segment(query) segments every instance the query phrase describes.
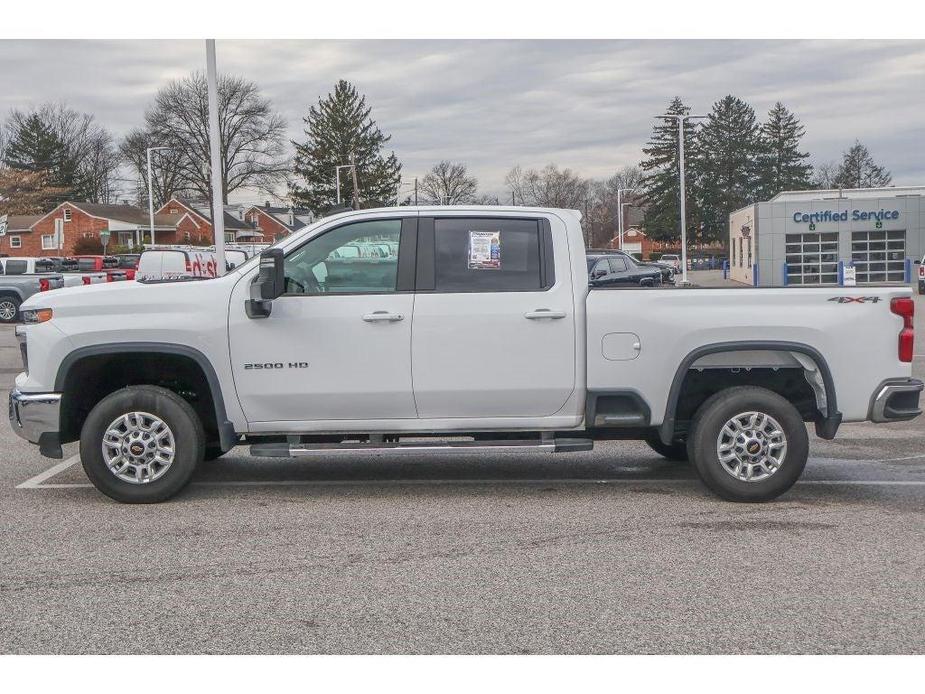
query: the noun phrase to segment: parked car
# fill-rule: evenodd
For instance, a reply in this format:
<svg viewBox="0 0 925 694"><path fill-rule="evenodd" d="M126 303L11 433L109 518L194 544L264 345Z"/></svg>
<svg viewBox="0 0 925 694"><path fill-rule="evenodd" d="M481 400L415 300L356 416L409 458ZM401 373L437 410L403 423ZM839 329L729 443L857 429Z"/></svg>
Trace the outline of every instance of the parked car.
<svg viewBox="0 0 925 694"><path fill-rule="evenodd" d="M41 258L36 265L38 272L54 272L61 273L64 280L64 287L83 286L109 281L107 272L81 272L79 262L75 257L56 257Z"/></svg>
<svg viewBox="0 0 925 694"><path fill-rule="evenodd" d="M59 289L65 285L61 274L49 272L35 273L35 264L27 262L34 259L7 257L0 257L0 323L11 323L17 321L20 316L20 306L27 299L36 293Z"/></svg>
<svg viewBox="0 0 925 694"><path fill-rule="evenodd" d="M198 279L210 279L216 277L217 262L214 249L202 247L166 246L146 248L140 256L134 278L145 283L146 282ZM248 255L247 251L237 248L225 249L226 273L247 261Z"/></svg>
<svg viewBox="0 0 925 694"><path fill-rule="evenodd" d="M108 282L124 281L128 279L128 271L124 269L119 269L119 262L117 258L113 256L91 255L79 255L74 257L78 260L78 267L81 272L105 272Z"/></svg>
<svg viewBox="0 0 925 694"><path fill-rule="evenodd" d="M590 255L586 256L589 284L594 287L623 286L656 286L662 284L662 273L660 269L636 264L632 258L622 253L614 252L600 255Z"/></svg>
<svg viewBox="0 0 925 694"><path fill-rule="evenodd" d="M665 264L672 266L675 270L676 273L680 273L682 268L681 267L681 259L679 255L675 254L662 254L659 259L659 262Z"/></svg>
<svg viewBox="0 0 925 694"><path fill-rule="evenodd" d="M118 263L116 267L121 270L125 270L127 280L135 280L135 273L139 262L140 254L119 254L113 257L117 258Z"/></svg>
<svg viewBox="0 0 925 694"><path fill-rule="evenodd" d="M614 290L589 286L579 213L565 209L456 207L364 210L323 218L222 277L200 283L108 284L36 294L22 305L32 320L19 334L26 362L9 397L12 429L50 457L62 457L62 444L79 440L80 460L91 482L103 493L123 502L158 502L187 486L199 461L220 456L246 437L255 456L328 460L372 451L391 455L509 450L556 452L591 450L596 440L640 439L667 459L688 459L706 485L724 499L762 502L783 494L801 477L809 452L807 421L821 438L833 439L842 421L902 422L918 416L922 381L911 378L914 347L913 302L909 286L803 288ZM396 261L353 259L329 268L326 283L304 281L339 248L385 233L403 241ZM607 255L594 261L625 262L623 257Z"/></svg>

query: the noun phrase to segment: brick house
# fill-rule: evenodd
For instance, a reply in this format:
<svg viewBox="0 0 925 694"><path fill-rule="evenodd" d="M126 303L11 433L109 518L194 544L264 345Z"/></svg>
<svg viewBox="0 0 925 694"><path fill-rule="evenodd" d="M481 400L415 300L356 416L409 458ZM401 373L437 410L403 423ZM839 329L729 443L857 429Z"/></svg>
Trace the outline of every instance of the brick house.
<svg viewBox="0 0 925 694"><path fill-rule="evenodd" d="M177 217L175 240L168 241L157 238L157 242L198 245L210 245L215 242L211 211L207 202L199 203L190 202L173 196L157 210L157 214L163 214ZM245 220L228 211L231 207L226 207L223 218L226 243L250 239L253 229Z"/></svg>
<svg viewBox="0 0 925 694"><path fill-rule="evenodd" d="M623 250L628 253L639 254L642 259L649 260L651 253L677 253L677 243L669 243L651 240L641 228L632 226L624 230L623 245L621 249L619 235L614 236L608 244L610 248Z"/></svg>
<svg viewBox="0 0 925 694"><path fill-rule="evenodd" d="M32 223L29 235L22 235L22 255L35 257L44 256L74 255L74 244L81 238L99 238L101 231L108 231L111 235L107 246L129 246L150 241L149 216L147 210L126 204L116 205L68 201L61 204ZM156 214L154 222L155 240L159 243L174 243L179 216L166 214Z"/></svg>
<svg viewBox="0 0 925 694"><path fill-rule="evenodd" d="M40 219L42 215L9 215L6 234L0 238L0 255L9 256L32 256L36 254L28 252L36 245L31 228L34 223Z"/></svg>
<svg viewBox="0 0 925 694"><path fill-rule="evenodd" d="M254 229L260 231L260 238L254 240L272 241L282 238L300 229L314 221L314 217L311 211L305 208L271 206L268 201L262 206L255 205L248 208L244 213L244 220Z"/></svg>

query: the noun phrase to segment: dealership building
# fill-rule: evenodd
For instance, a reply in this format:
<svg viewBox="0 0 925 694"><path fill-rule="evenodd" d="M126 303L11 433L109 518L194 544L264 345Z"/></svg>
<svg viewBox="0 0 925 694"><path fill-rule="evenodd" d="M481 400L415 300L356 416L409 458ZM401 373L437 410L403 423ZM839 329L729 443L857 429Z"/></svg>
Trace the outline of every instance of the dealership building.
<svg viewBox="0 0 925 694"><path fill-rule="evenodd" d="M807 286L851 284L852 274L857 285L884 283L911 282L914 278L914 262L925 254L925 186L846 190L817 190L784 192L767 201L753 204L731 213L729 219L729 277L735 281L756 286Z"/></svg>

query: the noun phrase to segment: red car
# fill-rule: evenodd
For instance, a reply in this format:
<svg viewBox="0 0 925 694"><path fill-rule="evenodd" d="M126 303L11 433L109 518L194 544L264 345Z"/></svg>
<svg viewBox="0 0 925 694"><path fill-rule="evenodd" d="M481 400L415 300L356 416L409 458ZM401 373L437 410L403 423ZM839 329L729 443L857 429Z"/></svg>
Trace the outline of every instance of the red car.
<svg viewBox="0 0 925 694"><path fill-rule="evenodd" d="M134 279L135 269L127 269L121 268L119 258L113 256L91 255L79 255L75 256L78 261L78 269L83 272L106 272L107 276L107 282L120 281Z"/></svg>

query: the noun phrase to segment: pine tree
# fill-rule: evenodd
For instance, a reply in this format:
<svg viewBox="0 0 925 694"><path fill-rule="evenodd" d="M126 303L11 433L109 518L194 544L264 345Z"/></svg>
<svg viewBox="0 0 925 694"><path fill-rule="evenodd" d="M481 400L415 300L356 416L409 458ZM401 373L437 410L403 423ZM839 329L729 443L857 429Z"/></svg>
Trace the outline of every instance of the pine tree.
<svg viewBox="0 0 925 694"><path fill-rule="evenodd" d="M890 172L873 160L866 146L856 140L853 146L843 154L843 160L834 179L834 185L839 188L871 188L888 186L892 180Z"/></svg>
<svg viewBox="0 0 925 694"><path fill-rule="evenodd" d="M49 209L62 200L73 198L80 187L77 162L71 157L67 147L51 126L37 113L33 113L17 123L10 140L5 149L4 163L14 170L41 175L46 187L52 190L42 203L42 209Z"/></svg>
<svg viewBox="0 0 925 694"><path fill-rule="evenodd" d="M768 199L785 190L800 190L810 188L812 184L811 176L812 168L807 162L809 154L800 151L800 141L806 130L793 113L788 110L782 103L777 102L769 112L767 121L760 128L761 149L758 158L759 191L761 199Z"/></svg>
<svg viewBox="0 0 925 694"><path fill-rule="evenodd" d="M640 183L646 206L644 223L647 235L654 240L674 241L680 237L679 141L677 119L657 119L649 141L643 151L646 157L640 164L644 174ZM686 120L684 131L686 169L697 157L696 135L697 124ZM696 196L692 194L694 179L687 175L687 221L689 229L697 226L698 213L696 203ZM690 108L684 105L680 97L675 97L665 112L672 115L685 115L690 113Z"/></svg>
<svg viewBox="0 0 925 694"><path fill-rule="evenodd" d="M358 190L354 191L353 177L350 169L341 169L341 200L348 203L358 198L363 206L380 204L394 197L401 178L401 166L394 153L383 155L382 148L392 138L384 134L370 117L371 109L352 84L340 79L332 93L310 108L304 120L306 141L294 144L296 149L294 171L299 180L293 184L291 194L294 200L320 214L336 204L335 170L337 166L355 163Z"/></svg>
<svg viewBox="0 0 925 694"><path fill-rule="evenodd" d="M695 175L699 184L699 197L703 226L702 241L723 241L727 234L729 213L757 199L759 195L758 157L761 150L759 130L754 111L746 102L730 94L715 103L707 121L700 130L698 136L698 156Z"/></svg>

